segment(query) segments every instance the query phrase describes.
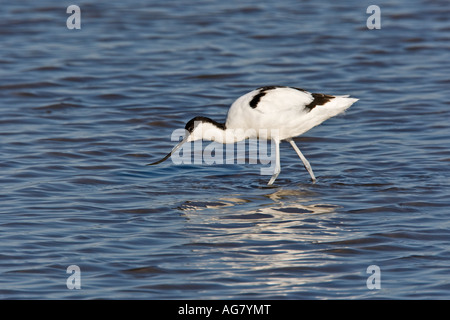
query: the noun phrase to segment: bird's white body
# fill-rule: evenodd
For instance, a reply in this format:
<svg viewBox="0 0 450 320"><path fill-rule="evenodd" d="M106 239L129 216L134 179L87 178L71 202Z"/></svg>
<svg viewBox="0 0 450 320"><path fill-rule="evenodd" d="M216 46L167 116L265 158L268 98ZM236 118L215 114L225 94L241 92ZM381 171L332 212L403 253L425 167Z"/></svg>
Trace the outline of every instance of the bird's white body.
<svg viewBox="0 0 450 320"><path fill-rule="evenodd" d="M221 143L234 143L248 138L271 139L276 145L276 164L274 173L268 184L273 183L280 172L280 160L279 145L282 140L289 141L315 182L315 177L311 167L292 139L304 133L328 119L343 112L359 99L346 96L336 96L314 93L298 88L279 86L265 86L252 91L238 98L230 107L225 124L221 124L208 118L202 117L195 117L186 124L187 135L183 141L179 144L163 159L154 163L159 163L165 160L184 143L201 139L215 141Z"/></svg>
<svg viewBox="0 0 450 320"><path fill-rule="evenodd" d="M276 87L275 89L269 90L260 99L255 109L250 107L250 102L261 90L254 90L240 97L233 103L229 109L225 126L227 130L231 130L252 129L257 133L266 131L270 134L268 138L276 138L280 140L298 136L304 133L328 119L343 112L359 99L348 98L348 96L338 96L321 106L308 111L305 106L311 103L314 99L311 93L288 87Z"/></svg>

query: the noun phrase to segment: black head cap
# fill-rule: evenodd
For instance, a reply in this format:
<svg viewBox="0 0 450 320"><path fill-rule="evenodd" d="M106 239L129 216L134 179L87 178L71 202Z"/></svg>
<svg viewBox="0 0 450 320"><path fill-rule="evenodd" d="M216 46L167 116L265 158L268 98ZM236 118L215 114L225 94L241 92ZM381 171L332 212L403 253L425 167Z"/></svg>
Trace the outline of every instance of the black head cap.
<svg viewBox="0 0 450 320"><path fill-rule="evenodd" d="M217 122L209 118L201 116L196 116L198 117L195 117L186 123L185 129L190 133L193 131L196 125L196 124L205 122L210 123L223 130L225 129L225 125Z"/></svg>

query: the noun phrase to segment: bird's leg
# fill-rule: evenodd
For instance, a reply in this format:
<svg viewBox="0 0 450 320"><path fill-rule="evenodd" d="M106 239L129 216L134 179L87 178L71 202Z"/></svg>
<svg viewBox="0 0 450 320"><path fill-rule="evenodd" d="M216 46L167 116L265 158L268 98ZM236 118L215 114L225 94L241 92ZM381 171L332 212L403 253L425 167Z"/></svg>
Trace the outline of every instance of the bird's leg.
<svg viewBox="0 0 450 320"><path fill-rule="evenodd" d="M291 138L287 139L286 139L291 145L294 149L302 161L306 169L309 173L311 177L312 181L314 181L315 183L316 179L315 176L309 162L308 161L301 152L299 148L296 145L293 139Z"/></svg>
<svg viewBox="0 0 450 320"><path fill-rule="evenodd" d="M281 170L280 163L280 152L279 147L280 141L276 139L272 139L273 143L275 143L276 150L275 148L276 154L276 160L274 172L269 182L268 181L268 185L272 185L278 176Z"/></svg>

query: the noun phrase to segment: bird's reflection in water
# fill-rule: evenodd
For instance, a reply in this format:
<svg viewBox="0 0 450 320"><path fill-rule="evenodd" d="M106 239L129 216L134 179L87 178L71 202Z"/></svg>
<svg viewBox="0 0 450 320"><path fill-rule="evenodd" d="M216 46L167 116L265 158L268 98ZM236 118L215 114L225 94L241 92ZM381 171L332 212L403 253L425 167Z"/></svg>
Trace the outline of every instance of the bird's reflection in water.
<svg viewBox="0 0 450 320"><path fill-rule="evenodd" d="M179 207L186 217L185 242L183 246L198 257L193 261L188 262L191 267L200 270L220 270L223 279L241 279L244 283L249 275L255 276L250 285L241 287L242 293L252 294L257 286L264 288L266 294L285 294L311 281L325 282L329 281L330 273L316 273L323 268L324 256L322 242L333 241L343 230L334 214L339 206L317 202L317 195L307 190L281 189L268 189L269 193L262 195L232 195L209 201L189 201ZM315 277L306 277L311 272Z"/></svg>
<svg viewBox="0 0 450 320"><path fill-rule="evenodd" d="M256 213L278 215L283 213L288 214L323 214L335 212L340 206L322 203L315 203L317 200L312 192L293 189L280 189L256 198L253 196L247 197L240 195L234 195L218 198L217 200L199 201L187 201L177 208L186 213L199 211L207 209L215 210L219 210L226 214L234 214L238 215ZM255 200L258 200L258 207L254 207ZM261 202L261 197L267 198Z"/></svg>
<svg viewBox="0 0 450 320"><path fill-rule="evenodd" d="M315 194L308 190L290 189L279 189L273 192L271 188L269 193L262 195L250 195L246 196L238 195L231 195L214 200L202 201L188 201L179 207L189 223L187 227L192 226L204 229L201 239L191 239L191 241L200 242L216 243L233 241L244 242L249 239L265 241L280 240L300 242L307 241L321 242L332 239L340 227L334 221L333 215L340 206L318 202Z"/></svg>
<svg viewBox="0 0 450 320"><path fill-rule="evenodd" d="M265 212L300 213L319 214L332 213L341 206L329 204L313 203L317 200L313 193L309 191L305 191L294 189L281 189L266 195L270 199L273 201L273 206L263 209Z"/></svg>

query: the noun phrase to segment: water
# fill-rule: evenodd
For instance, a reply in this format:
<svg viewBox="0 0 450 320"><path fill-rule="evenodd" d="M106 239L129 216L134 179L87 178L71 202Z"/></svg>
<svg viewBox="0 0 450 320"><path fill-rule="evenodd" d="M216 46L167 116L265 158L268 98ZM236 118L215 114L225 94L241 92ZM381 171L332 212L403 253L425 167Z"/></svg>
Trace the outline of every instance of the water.
<svg viewBox="0 0 450 320"><path fill-rule="evenodd" d="M32 0L1 4L0 19L0 184L0 298L5 299L303 299L450 299L450 294L449 129L449 7L446 1L383 1L376 3L381 9L381 29L369 30L366 25L368 1L311 2L295 1L170 1L77 1L81 11L81 30L68 30L66 24L68 3ZM165 155L175 143L169 139L173 131L197 114L224 121L228 106L239 96L262 85L294 85L317 93L350 94L361 99L343 116L333 118L295 140L313 166L318 180L314 185L289 144L281 144L282 171L273 187L265 186L270 177L259 175L261 164L173 165L171 161L152 168L144 165ZM69 265L79 265L81 289L68 290L66 283ZM370 264L380 267L380 289L370 290L366 284Z"/></svg>

